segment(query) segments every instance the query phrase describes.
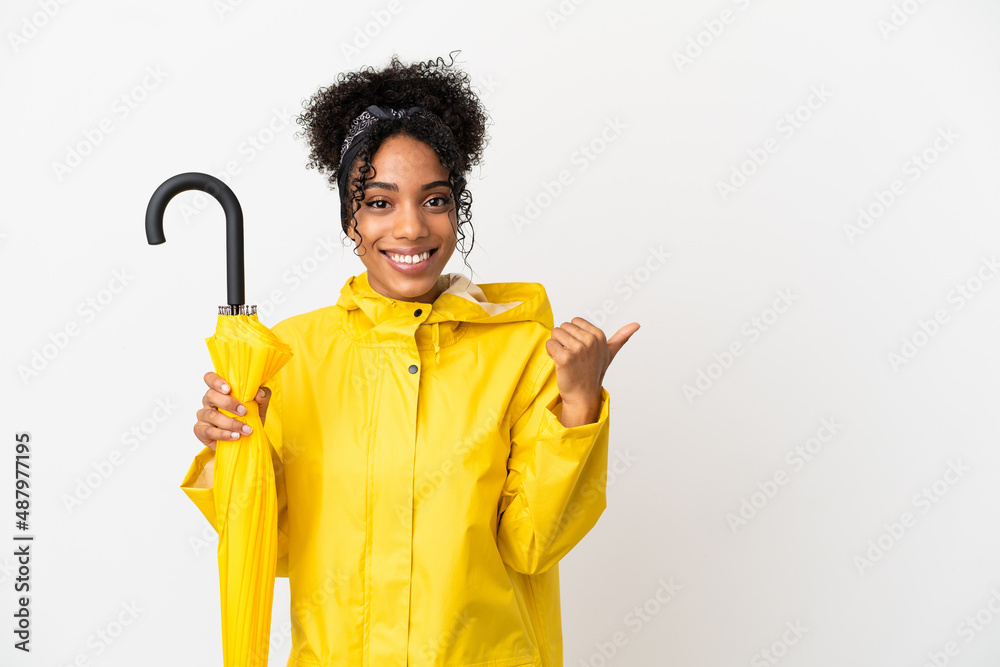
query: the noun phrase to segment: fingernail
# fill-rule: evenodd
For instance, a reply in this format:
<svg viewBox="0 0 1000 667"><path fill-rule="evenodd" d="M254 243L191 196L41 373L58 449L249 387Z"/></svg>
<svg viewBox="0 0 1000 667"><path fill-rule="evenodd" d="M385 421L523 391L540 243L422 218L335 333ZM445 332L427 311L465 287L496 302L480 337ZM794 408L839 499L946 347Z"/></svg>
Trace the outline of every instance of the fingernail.
<svg viewBox="0 0 1000 667"><path fill-rule="evenodd" d="M257 396L257 398L264 398L265 394L265 393L262 388L258 393Z"/></svg>
<svg viewBox="0 0 1000 667"><path fill-rule="evenodd" d="M241 435L237 432L232 432L231 436L233 440L234 439L238 439L240 436Z"/></svg>
<svg viewBox="0 0 1000 667"><path fill-rule="evenodd" d="M242 429L243 433L247 434L251 434L252 432L252 427L248 425L243 425Z"/></svg>
<svg viewBox="0 0 1000 667"><path fill-rule="evenodd" d="M237 408L237 413L241 415L245 415L247 412L247 410L245 406L241 404Z"/></svg>
<svg viewBox="0 0 1000 667"><path fill-rule="evenodd" d="M220 389L223 393L227 393L230 391L230 387L227 383L223 383Z"/></svg>

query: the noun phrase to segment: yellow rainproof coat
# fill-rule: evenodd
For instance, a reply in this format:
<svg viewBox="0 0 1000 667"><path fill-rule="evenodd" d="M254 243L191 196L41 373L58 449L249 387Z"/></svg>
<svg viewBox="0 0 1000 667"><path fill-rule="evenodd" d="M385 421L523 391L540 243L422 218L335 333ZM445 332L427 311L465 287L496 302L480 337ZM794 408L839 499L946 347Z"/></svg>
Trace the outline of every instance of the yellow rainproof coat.
<svg viewBox="0 0 1000 667"><path fill-rule="evenodd" d="M444 274L439 278L447 288L432 304L389 299L371 289L366 272L347 280L335 305L285 319L272 329L293 351L293 357L268 385L273 390L264 426L273 448L279 511L277 576L290 578L292 645L287 667L559 667L563 666L558 562L595 524L605 507L609 432L609 395L603 387L599 421L566 429L561 423L555 365L544 348L554 326L547 294L540 283L474 284L461 274ZM215 527L212 481L213 451L206 447L193 461L181 487Z"/></svg>

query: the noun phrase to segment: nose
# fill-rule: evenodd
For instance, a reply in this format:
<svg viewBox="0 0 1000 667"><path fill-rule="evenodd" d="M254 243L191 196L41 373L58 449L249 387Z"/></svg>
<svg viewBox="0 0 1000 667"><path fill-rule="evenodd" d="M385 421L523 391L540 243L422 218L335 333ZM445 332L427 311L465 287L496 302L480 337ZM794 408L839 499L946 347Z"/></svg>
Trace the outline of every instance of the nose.
<svg viewBox="0 0 1000 667"><path fill-rule="evenodd" d="M394 218L393 231L394 238L411 239L416 239L426 235L428 231L428 226L424 217L424 212L420 206L416 206L410 202L400 205Z"/></svg>

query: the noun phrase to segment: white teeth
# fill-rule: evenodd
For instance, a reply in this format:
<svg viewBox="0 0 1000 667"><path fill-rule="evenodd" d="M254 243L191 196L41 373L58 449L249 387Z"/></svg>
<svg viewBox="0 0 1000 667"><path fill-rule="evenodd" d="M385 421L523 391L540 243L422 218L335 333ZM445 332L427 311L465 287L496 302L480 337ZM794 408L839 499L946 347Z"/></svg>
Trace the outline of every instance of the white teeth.
<svg viewBox="0 0 1000 667"><path fill-rule="evenodd" d="M400 263L409 264L418 263L427 259L430 255L430 251L427 251L419 255L400 255L387 253L393 260Z"/></svg>

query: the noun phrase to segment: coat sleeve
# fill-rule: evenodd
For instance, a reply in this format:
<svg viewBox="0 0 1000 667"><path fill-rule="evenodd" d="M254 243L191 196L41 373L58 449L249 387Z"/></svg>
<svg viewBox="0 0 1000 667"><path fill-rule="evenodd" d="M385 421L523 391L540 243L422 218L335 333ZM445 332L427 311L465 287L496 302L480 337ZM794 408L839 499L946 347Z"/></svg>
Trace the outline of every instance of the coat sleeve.
<svg viewBox="0 0 1000 667"><path fill-rule="evenodd" d="M281 372L265 385L272 390L272 394L265 420L264 431L271 443L271 454L274 467L277 505L277 520L278 524L276 577L288 577L287 501L284 471L281 455ZM214 495L214 472L215 452L206 446L194 459L181 485L181 489L191 499L213 527L218 532Z"/></svg>
<svg viewBox="0 0 1000 667"><path fill-rule="evenodd" d="M503 561L514 570L526 574L537 574L547 570L573 548L596 523L606 506L606 492L609 434L609 394L602 386L600 415L596 422L567 428L559 421L562 405L557 386L554 361L544 353L544 358L528 393L528 404L524 409L513 413L510 434L511 449L507 464L507 475L499 503L498 546Z"/></svg>

